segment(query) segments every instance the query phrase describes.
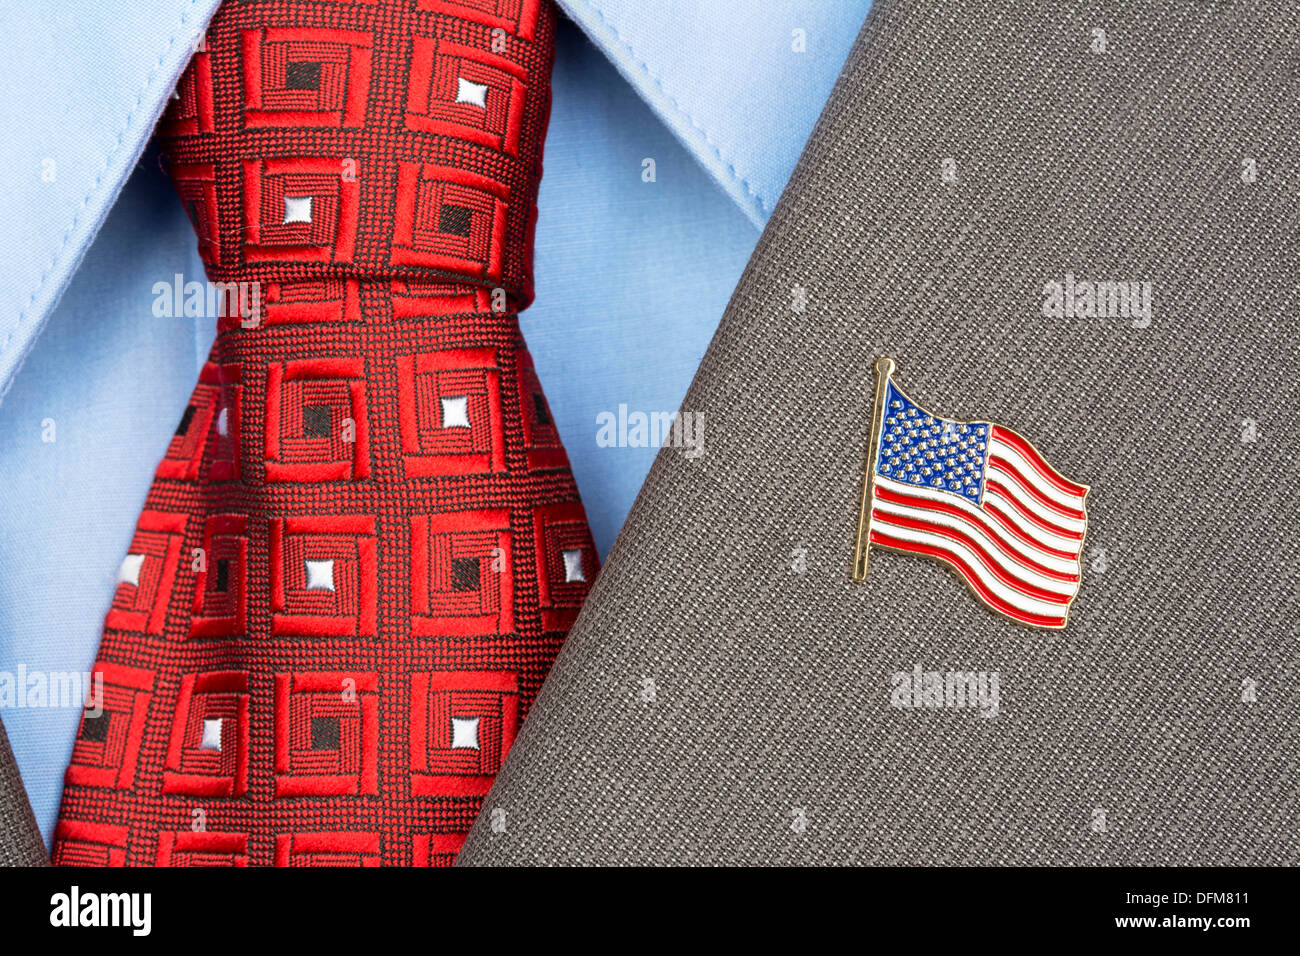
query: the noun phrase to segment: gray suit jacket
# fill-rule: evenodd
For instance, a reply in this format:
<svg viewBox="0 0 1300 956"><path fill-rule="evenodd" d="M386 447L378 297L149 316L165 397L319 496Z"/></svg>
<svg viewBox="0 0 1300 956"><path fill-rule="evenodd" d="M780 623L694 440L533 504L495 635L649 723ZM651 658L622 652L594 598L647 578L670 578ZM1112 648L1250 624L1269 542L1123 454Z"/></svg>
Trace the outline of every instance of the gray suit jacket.
<svg viewBox="0 0 1300 956"><path fill-rule="evenodd" d="M0 866L34 866L47 864L44 846L4 729L0 723Z"/></svg>
<svg viewBox="0 0 1300 956"><path fill-rule="evenodd" d="M917 3L877 0L845 72L731 302L683 408L704 417L703 457L665 447L465 846L460 863L1280 863L1297 861L1296 536L1300 528L1296 284L1297 171L1300 167L1300 11L1293 3ZM850 578L872 397L872 363L886 354L913 399L955 418L989 418L1024 433L1063 474L1091 486L1082 587L1064 631L1032 630L989 612L947 567L911 555L875 551L864 583ZM998 707L897 707L896 684L917 670L997 675ZM1051 290L1080 280L1135 281L1141 294L1127 314L1054 314Z"/></svg>

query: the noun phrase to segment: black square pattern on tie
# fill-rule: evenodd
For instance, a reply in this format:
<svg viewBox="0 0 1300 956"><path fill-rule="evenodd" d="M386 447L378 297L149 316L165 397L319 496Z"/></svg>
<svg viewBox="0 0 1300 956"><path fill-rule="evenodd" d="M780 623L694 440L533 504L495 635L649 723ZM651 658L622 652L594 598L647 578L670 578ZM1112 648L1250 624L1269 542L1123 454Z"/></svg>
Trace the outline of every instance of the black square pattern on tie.
<svg viewBox="0 0 1300 956"><path fill-rule="evenodd" d="M464 238L469 237L471 229L471 210L467 207L451 204L445 204L441 206L439 220L439 232Z"/></svg>
<svg viewBox="0 0 1300 956"><path fill-rule="evenodd" d="M321 74L321 64L317 62L289 62L286 68L286 88L297 90L319 90Z"/></svg>
<svg viewBox="0 0 1300 956"><path fill-rule="evenodd" d="M321 751L338 750L340 737L339 717L335 716L311 717L311 749Z"/></svg>
<svg viewBox="0 0 1300 956"><path fill-rule="evenodd" d="M107 741L110 719L110 715L106 713L96 717L86 716L82 726L81 737L84 741L100 743Z"/></svg>
<svg viewBox="0 0 1300 956"><path fill-rule="evenodd" d="M331 407L326 405L311 405L303 407L303 437L310 438L329 438L332 432L331 419Z"/></svg>
<svg viewBox="0 0 1300 956"><path fill-rule="evenodd" d="M460 558L454 560L452 568L453 574L452 586L454 591L476 591L479 587L480 579L479 558Z"/></svg>

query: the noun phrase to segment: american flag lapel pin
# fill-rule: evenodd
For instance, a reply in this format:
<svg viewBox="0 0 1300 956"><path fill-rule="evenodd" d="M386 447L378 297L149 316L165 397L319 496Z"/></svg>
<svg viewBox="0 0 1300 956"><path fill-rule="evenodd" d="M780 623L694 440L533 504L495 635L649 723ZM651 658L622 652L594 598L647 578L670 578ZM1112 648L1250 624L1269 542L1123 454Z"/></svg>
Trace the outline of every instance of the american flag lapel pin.
<svg viewBox="0 0 1300 956"><path fill-rule="evenodd" d="M955 421L930 413L906 396L892 379L896 364L887 356L876 361L876 386L868 461L865 471L853 575L855 581L866 579L869 549L875 547L938 559L953 569L988 607L1023 624L1043 628L1064 628L1081 580L1081 555L1087 524L1085 498L1090 488L1061 476L1026 439L1010 429L989 421Z"/></svg>

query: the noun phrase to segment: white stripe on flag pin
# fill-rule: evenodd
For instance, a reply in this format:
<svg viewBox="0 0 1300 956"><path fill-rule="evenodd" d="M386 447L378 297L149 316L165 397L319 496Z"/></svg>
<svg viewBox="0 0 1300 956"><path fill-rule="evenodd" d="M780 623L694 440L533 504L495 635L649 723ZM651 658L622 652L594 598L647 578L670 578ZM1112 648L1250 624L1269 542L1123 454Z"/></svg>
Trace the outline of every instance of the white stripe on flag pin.
<svg viewBox="0 0 1300 956"><path fill-rule="evenodd" d="M872 421L870 455L865 472L853 576L859 582L867 576L869 548L878 547L934 558L950 566L987 606L1027 626L1063 629L1081 580L1081 555L1087 524L1085 501L1089 488L1063 477L1018 433L989 421L955 421L932 414L905 395L891 379L896 364L888 357L876 361L877 386Z"/></svg>

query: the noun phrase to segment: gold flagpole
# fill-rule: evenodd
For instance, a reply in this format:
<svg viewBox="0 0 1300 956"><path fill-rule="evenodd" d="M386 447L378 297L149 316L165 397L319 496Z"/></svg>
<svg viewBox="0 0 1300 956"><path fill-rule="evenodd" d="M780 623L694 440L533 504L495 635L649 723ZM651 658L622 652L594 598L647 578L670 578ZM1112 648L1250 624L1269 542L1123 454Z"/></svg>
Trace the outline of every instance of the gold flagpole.
<svg viewBox="0 0 1300 956"><path fill-rule="evenodd" d="M864 476L853 572L853 580L862 582L867 574L870 539L872 504L875 474L885 410L885 397L889 380L896 366L892 358L882 357L875 362L876 387L867 461Z"/></svg>

